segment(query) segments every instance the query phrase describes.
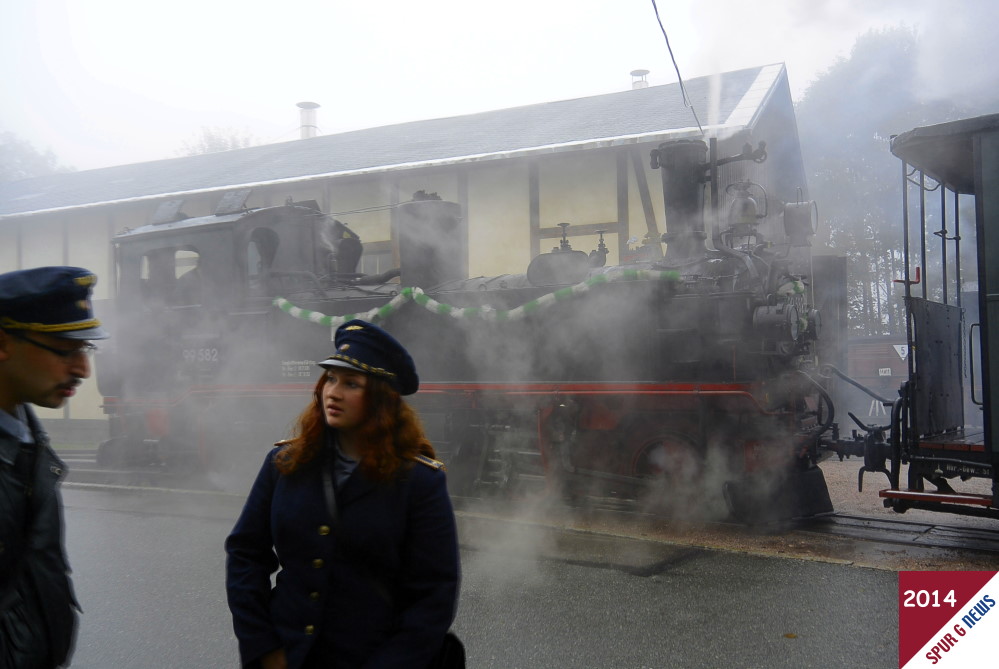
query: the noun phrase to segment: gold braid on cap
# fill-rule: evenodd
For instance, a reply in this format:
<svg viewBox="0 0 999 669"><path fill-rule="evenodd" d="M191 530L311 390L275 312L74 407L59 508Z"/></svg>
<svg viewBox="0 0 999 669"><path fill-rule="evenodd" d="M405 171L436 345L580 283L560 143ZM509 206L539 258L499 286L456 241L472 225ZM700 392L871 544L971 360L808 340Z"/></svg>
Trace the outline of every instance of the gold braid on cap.
<svg viewBox="0 0 999 669"><path fill-rule="evenodd" d="M334 353L330 358L344 361L369 373L387 377L390 378L395 378L397 374L384 369L371 366L356 359L340 353Z"/></svg>
<svg viewBox="0 0 999 669"><path fill-rule="evenodd" d="M23 330L42 332L64 332L95 328L100 326L100 321L96 319L66 323L54 324L32 323L28 323L16 321L7 317L2 317L0 320L0 328Z"/></svg>

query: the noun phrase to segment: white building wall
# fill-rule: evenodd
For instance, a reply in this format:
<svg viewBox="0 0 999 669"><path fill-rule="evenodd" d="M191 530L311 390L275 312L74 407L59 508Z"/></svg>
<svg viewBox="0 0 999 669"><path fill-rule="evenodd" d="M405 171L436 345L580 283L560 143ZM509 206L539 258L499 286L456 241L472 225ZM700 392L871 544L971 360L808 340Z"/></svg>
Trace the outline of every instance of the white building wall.
<svg viewBox="0 0 999 669"><path fill-rule="evenodd" d="M246 203L249 208L282 204L289 197L296 201L313 200L357 233L365 244L377 243L384 254L392 237L392 205L410 200L420 189L463 204L468 246L469 277L525 272L532 257L531 239L530 162L537 163L539 227L549 229L564 221L576 226L618 222L618 159L613 150L568 153L413 171L313 181L254 189ZM111 238L122 230L150 223L160 201L149 201L64 212L57 216L40 215L0 223L0 266L5 270L49 264L72 264L90 268L100 276L95 291L95 311L110 314L110 302L116 292ZM103 419L102 400L93 378L84 384L65 410L39 410L43 418ZM633 164L629 163L627 199L627 232L640 240L647 230ZM186 197L182 211L192 217L212 214L224 193L215 192ZM643 155L642 163L660 229L662 225L662 197L658 173L647 167L647 150L635 146ZM569 227L570 241L575 249L588 252L598 247L597 234L576 234ZM620 244L618 232L608 232L603 239L609 250L608 264L618 263ZM541 238L540 250L545 253L558 244L558 238Z"/></svg>

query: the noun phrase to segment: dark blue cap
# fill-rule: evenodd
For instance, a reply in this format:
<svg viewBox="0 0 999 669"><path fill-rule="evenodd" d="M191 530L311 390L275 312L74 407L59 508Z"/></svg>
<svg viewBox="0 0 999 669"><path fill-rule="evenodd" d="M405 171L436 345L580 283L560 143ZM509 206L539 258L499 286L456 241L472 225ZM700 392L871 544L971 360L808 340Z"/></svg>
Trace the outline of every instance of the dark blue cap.
<svg viewBox="0 0 999 669"><path fill-rule="evenodd" d="M80 340L106 339L109 335L94 316L90 296L97 277L90 271L76 267L54 266L21 270L0 274L0 328L7 330L17 330L47 333L58 337Z"/></svg>
<svg viewBox="0 0 999 669"><path fill-rule="evenodd" d="M335 352L318 365L324 368L344 367L385 378L402 395L414 394L419 388L419 379L412 358L403 346L391 335L379 327L367 322L355 319L345 323L338 328L334 337Z"/></svg>

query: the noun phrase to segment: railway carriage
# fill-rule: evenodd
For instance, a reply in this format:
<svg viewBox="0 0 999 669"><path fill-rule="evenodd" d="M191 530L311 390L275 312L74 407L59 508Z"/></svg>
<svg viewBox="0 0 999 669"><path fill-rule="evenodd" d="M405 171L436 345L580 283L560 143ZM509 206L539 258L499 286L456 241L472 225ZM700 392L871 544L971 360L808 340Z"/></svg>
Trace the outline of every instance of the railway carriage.
<svg viewBox="0 0 999 669"><path fill-rule="evenodd" d="M901 513L911 508L999 518L999 454L994 441L999 412L999 266L995 259L999 253L999 114L917 128L892 138L891 152L901 160L904 276L898 280L905 290L907 375L891 405L888 424L870 427L861 478L868 471L887 475L889 487L879 492L886 505ZM961 265L961 243L970 239L976 242L977 268L969 279ZM932 245L939 248L934 272L926 270ZM968 233L967 209L972 209L974 235Z"/></svg>

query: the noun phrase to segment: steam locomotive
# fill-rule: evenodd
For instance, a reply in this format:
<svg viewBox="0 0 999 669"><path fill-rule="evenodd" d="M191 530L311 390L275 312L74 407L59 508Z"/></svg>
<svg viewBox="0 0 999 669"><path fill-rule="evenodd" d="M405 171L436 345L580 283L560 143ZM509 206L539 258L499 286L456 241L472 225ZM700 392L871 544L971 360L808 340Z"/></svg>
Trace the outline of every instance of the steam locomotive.
<svg viewBox="0 0 999 669"><path fill-rule="evenodd" d="M214 216L187 218L178 214L114 237L118 277L116 346L98 362L98 381L110 419L111 439L101 446L99 460L210 472L219 485L244 487L270 442L285 436L289 423L305 405L336 326L354 316L377 322L401 339L418 363L422 388L412 399L448 472L451 494L470 496L544 494L575 501L616 499L687 514L712 509L750 519L827 513L832 508L818 462L820 442L833 425L833 400L817 369L836 349L823 340L822 321L836 331L845 297L845 264L841 258L811 256L816 211L812 202L774 202L762 185L742 179L721 183L719 166L766 161L765 143L722 157L715 141L681 140L660 144L650 155L662 178L667 233L626 254L630 262L608 267L604 238L590 253L572 248L566 224L558 247L535 257L522 274L469 278L457 258L461 206L422 192L396 209L399 268L373 277L357 271L363 243L354 231L307 201L251 210L241 206L246 196L222 203Z"/></svg>

